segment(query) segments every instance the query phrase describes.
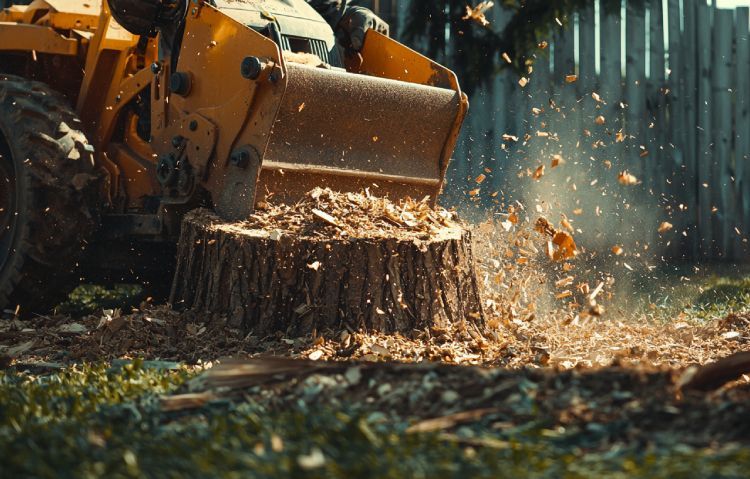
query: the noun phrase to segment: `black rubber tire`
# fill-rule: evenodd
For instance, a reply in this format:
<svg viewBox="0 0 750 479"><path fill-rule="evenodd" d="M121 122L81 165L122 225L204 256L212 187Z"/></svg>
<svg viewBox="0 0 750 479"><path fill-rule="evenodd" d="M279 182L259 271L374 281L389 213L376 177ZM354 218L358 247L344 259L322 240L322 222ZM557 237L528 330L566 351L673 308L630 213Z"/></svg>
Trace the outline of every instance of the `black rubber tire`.
<svg viewBox="0 0 750 479"><path fill-rule="evenodd" d="M0 73L0 180L12 189L10 194L0 195L0 202L9 202L0 218L0 310L20 308L22 313L45 313L61 302L78 282L76 267L89 239L100 225L103 202L102 187L104 176L94 162L93 149L81 130L82 124L63 96L44 84Z"/></svg>

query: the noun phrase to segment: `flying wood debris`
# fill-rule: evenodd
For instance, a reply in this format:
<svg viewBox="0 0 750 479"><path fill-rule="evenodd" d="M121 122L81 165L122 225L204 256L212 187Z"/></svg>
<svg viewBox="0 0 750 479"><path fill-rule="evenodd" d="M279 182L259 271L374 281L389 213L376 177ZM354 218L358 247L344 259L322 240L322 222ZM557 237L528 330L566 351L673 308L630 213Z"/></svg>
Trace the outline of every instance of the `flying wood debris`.
<svg viewBox="0 0 750 479"><path fill-rule="evenodd" d="M626 171L624 171L618 174L618 182L623 185L627 186L631 186L636 185L639 183L638 179L633 175Z"/></svg>
<svg viewBox="0 0 750 479"><path fill-rule="evenodd" d="M671 223L667 222L662 222L659 226L658 230L659 234L663 234L673 229L673 225Z"/></svg>
<svg viewBox="0 0 750 479"><path fill-rule="evenodd" d="M545 171L545 167L544 165L540 165L534 172L531 177L535 180L540 180L544 175Z"/></svg>
<svg viewBox="0 0 750 479"><path fill-rule="evenodd" d="M491 1L483 1L474 7L467 5L466 8L466 15L461 18L464 20L470 20L475 22L485 27L491 23L486 19L484 12L493 7L495 2Z"/></svg>
<svg viewBox="0 0 750 479"><path fill-rule="evenodd" d="M547 244L547 254L549 258L555 261L562 261L574 258L577 254L577 247L571 234L564 231L558 230L553 227L546 218L539 217L535 225L535 230L541 234L550 238Z"/></svg>

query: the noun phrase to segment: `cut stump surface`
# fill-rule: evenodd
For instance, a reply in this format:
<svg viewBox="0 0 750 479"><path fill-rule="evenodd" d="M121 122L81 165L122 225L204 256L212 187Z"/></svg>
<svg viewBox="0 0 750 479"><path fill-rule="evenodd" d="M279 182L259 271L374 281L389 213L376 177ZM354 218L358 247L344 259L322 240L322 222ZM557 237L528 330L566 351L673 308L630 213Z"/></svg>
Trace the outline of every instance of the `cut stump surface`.
<svg viewBox="0 0 750 479"><path fill-rule="evenodd" d="M173 306L226 317L230 325L261 336L281 331L293 335L305 335L314 331L375 330L387 333L414 333L427 329L484 325L469 232L453 220L449 212L431 209L427 202L408 202L399 206L364 194L342 194L316 189L305 202L290 206L269 207L254 214L247 222L227 223L208 210L195 210L184 217L178 249L178 262L171 297Z"/></svg>

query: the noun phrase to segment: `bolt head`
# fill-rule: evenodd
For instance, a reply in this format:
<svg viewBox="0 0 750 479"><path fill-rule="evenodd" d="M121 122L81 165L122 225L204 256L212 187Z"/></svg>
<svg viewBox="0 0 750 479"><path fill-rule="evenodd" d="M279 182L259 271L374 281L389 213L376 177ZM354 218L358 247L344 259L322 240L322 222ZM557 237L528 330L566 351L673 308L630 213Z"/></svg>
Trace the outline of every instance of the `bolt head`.
<svg viewBox="0 0 750 479"><path fill-rule="evenodd" d="M263 69L263 65L260 59L253 56L248 57L244 58L241 64L241 74L244 78L252 80L256 80L260 75Z"/></svg>

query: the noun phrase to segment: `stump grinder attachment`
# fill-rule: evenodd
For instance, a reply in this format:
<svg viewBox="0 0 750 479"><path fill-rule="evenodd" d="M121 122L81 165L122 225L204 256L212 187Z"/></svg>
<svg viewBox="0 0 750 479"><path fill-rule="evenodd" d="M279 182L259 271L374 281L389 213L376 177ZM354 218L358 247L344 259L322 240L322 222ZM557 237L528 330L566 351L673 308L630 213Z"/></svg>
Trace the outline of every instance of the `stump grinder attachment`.
<svg viewBox="0 0 750 479"><path fill-rule="evenodd" d="M191 86L188 93L169 101L174 110L166 122L161 155L170 154L171 139L183 129L185 115L199 115L217 133L214 157L196 161L188 157L189 164L210 162L207 184L219 213L229 219L246 217L255 203L269 196L293 200L316 186L327 186L339 191L369 189L375 194L392 198L437 196L468 104L452 72L389 38L369 30L361 53L346 55L335 43L331 28L303 1L225 2L217 8L204 4L189 11L175 75L183 75Z"/></svg>
<svg viewBox="0 0 750 479"><path fill-rule="evenodd" d="M155 8L159 35L115 21L106 1L32 0L0 10L0 182L0 266L0 307L45 303L43 288L66 293L69 277L61 273L58 282L49 281L49 271L66 271L81 258L80 251L102 245L103 254L91 263L131 264L130 246L117 258L112 241L175 243L182 215L199 206L213 207L227 220L246 218L256 206L271 198L293 201L318 185L341 191L366 190L392 199L438 197L468 104L454 73L384 35L368 30L361 52L346 51L336 43L331 27L303 0L169 0L138 3L146 8Z"/></svg>

